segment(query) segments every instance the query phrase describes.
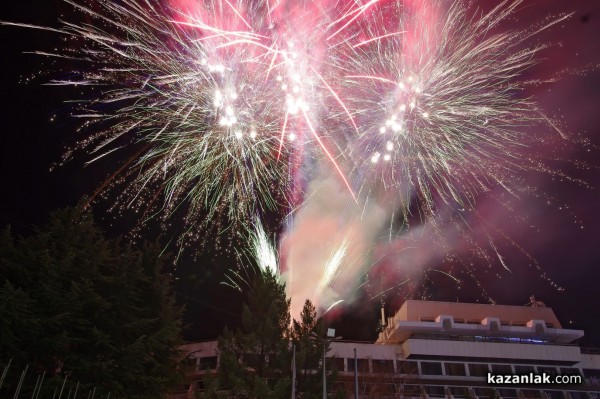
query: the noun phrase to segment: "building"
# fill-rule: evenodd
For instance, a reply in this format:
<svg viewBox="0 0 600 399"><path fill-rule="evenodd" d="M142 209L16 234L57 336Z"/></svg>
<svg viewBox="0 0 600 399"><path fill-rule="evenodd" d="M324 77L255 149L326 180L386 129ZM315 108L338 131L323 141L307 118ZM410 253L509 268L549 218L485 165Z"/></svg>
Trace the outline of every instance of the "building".
<svg viewBox="0 0 600 399"><path fill-rule="evenodd" d="M600 399L600 352L580 348L576 342L583 337L583 331L563 328L553 311L539 302L532 301L528 306L514 306L407 300L393 317L388 318L386 325L375 343L334 341L326 357L331 358L331 367L337 370L334 381L328 381L328 385L345 392L347 398L354 398L355 349L360 398L442 398L473 399L477 398L528 399ZM216 340L185 345L184 349L196 363L196 371L191 377L194 381L188 394L201 387L202 375L218 368L218 356ZM520 379L517 384L499 382L498 378ZM540 384L526 383L544 375L547 381ZM567 384L547 383L548 380L569 382ZM495 379L490 383L488 373Z"/></svg>

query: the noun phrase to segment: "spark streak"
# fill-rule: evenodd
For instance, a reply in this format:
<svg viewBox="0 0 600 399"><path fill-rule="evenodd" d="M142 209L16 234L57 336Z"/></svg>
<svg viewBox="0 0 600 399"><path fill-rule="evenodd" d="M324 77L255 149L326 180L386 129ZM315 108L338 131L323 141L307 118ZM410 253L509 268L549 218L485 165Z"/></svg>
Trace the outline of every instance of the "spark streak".
<svg viewBox="0 0 600 399"><path fill-rule="evenodd" d="M302 111L304 115L307 125L310 131L316 139L326 155L328 157L346 186L351 194L355 202L358 204L358 201L346 177L336 161L329 151L326 147L319 135L315 130L304 108Z"/></svg>
<svg viewBox="0 0 600 399"><path fill-rule="evenodd" d="M381 39L401 34L406 33L406 31L401 31L397 32L394 32L375 37L361 42L354 45L351 47L355 48L368 44L374 41L381 40Z"/></svg>

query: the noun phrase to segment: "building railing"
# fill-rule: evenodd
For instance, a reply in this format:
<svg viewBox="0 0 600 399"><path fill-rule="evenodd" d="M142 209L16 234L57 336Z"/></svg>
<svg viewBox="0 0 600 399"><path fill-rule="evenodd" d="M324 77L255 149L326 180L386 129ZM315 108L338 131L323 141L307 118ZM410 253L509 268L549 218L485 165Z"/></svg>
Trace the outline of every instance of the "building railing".
<svg viewBox="0 0 600 399"><path fill-rule="evenodd" d="M544 340L540 340L529 338L508 337L498 336L478 336L456 335L430 334L420 333L416 333L411 335L408 339L421 339L434 340L457 341L475 342L498 343L514 343L518 344L541 345L566 346L575 347L579 345L575 343L561 343ZM600 349L596 349L599 351L600 354Z"/></svg>

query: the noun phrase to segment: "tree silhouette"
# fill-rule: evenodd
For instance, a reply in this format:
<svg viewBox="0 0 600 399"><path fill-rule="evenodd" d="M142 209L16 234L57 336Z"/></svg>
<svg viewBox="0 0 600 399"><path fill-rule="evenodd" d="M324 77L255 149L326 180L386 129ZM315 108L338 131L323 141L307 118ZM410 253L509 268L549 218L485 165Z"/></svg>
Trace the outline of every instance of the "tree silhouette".
<svg viewBox="0 0 600 399"><path fill-rule="evenodd" d="M49 378L69 375L69 380L99 386L113 395L134 398L158 398L180 380L177 370L181 310L175 305L168 277L161 271L165 262L158 245L148 244L139 249L129 246L118 240L108 240L94 223L90 213L79 208L68 208L55 211L47 224L27 238L14 239L9 229L3 231L0 240L0 359L23 365L28 364L33 372L46 372Z"/></svg>

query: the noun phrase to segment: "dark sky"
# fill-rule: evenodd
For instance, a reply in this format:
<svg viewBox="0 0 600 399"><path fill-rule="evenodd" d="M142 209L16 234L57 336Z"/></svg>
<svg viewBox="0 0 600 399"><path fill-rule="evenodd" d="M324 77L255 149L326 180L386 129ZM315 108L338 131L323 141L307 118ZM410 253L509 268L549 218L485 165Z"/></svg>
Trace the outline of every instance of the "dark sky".
<svg viewBox="0 0 600 399"><path fill-rule="evenodd" d="M63 102L77 95L72 89L41 86L44 81L55 76L46 72L55 68L46 59L22 52L36 50L48 50L60 45L60 38L52 34L10 27L0 27L2 62L0 101L2 128L1 141L3 181L0 202L0 224L11 224L19 234L29 234L31 226L43 223L52 209L76 203L83 195L90 195L115 165L84 166L85 156L77 158L66 166L50 171L51 165L60 160L65 148L77 138L77 122L68 118L69 106ZM565 159L579 160L591 166L582 170L567 162L557 162L554 166L568 175L585 180L594 188L589 189L548 176L533 179L540 190L564 205L563 210L545 205L544 200L526 203L515 211L525 213L535 225L535 229L511 229L511 237L533 256L552 280L565 288L564 292L555 291L534 269L500 277L490 273L480 275L481 283L498 303L522 305L532 292L553 308L564 326L586 330L585 345L600 346L600 215L597 207L600 202L600 148L580 146L563 154ZM575 15L560 26L543 33L537 40L559 44L542 53L541 62L526 73L534 77L546 78L564 72L560 81L531 90L530 94L535 97L547 114L561 119L566 131L600 146L600 1L527 0L514 23L519 28L559 13L574 11ZM207 251L195 260L185 259L178 268L178 298L187 305L186 321L192 324L186 335L191 339L215 337L224 326L239 324L240 296L220 283L224 269L233 263L229 254ZM56 26L58 17L72 15L70 7L58 1L21 0L8 2L0 10L0 20ZM342 308L329 321L345 339L374 339L379 302L371 301L372 305ZM480 300L480 293L443 284L432 289L439 300ZM127 222L119 222L117 229L104 220L101 225L112 235L127 227ZM390 295L386 299L388 311L396 310L401 300ZM514 254L506 253L508 260Z"/></svg>

